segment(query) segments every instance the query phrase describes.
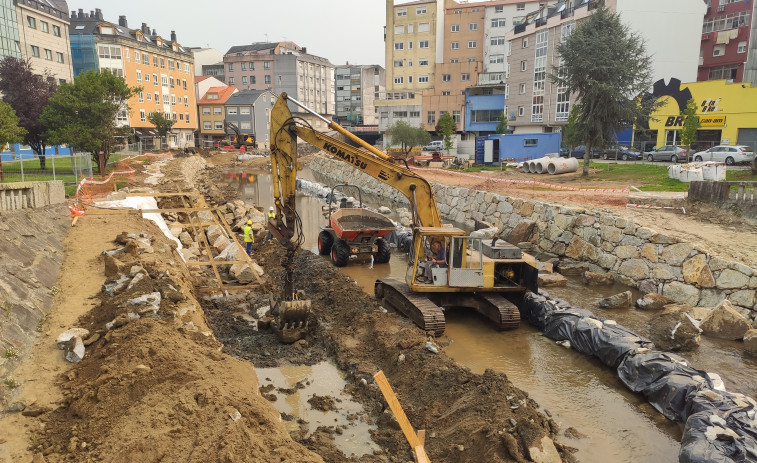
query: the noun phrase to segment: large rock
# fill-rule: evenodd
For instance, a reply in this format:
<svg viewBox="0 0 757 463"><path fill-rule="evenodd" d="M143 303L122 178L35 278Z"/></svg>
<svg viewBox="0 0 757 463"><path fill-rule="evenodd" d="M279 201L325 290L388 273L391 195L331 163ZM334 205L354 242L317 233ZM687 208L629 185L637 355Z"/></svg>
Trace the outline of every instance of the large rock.
<svg viewBox="0 0 757 463"><path fill-rule="evenodd" d="M218 237L224 235L224 233L220 226L216 225L212 225L206 228L206 235L210 243L214 243Z"/></svg>
<svg viewBox="0 0 757 463"><path fill-rule="evenodd" d="M644 310L662 310L666 305L676 302L671 299L662 295L655 293L648 293L643 297L637 300L636 304L637 308Z"/></svg>
<svg viewBox="0 0 757 463"><path fill-rule="evenodd" d="M182 245L188 247L192 244L193 240L191 236L187 231L182 231L184 232L181 232L178 238Z"/></svg>
<svg viewBox="0 0 757 463"><path fill-rule="evenodd" d="M679 302L686 302L693 306L698 304L700 292L696 287L676 281L664 284L662 294L665 296Z"/></svg>
<svg viewBox="0 0 757 463"><path fill-rule="evenodd" d="M219 235L214 242L213 240L211 247L218 254L222 253L232 242L224 235Z"/></svg>
<svg viewBox="0 0 757 463"><path fill-rule="evenodd" d="M498 235L500 231L495 227L488 227L490 228L485 228L477 230L471 232L469 236L473 238L490 239Z"/></svg>
<svg viewBox="0 0 757 463"><path fill-rule="evenodd" d="M83 328L75 327L67 330L62 333L57 337L56 342L57 347L62 350L66 348L69 341L73 338L78 337L82 339L86 339L89 335L89 330Z"/></svg>
<svg viewBox="0 0 757 463"><path fill-rule="evenodd" d="M507 240L509 243L517 245L518 243L523 242L530 240L534 230L535 222L529 221L521 221L515 226L508 236Z"/></svg>
<svg viewBox="0 0 757 463"><path fill-rule="evenodd" d="M744 349L749 352L757 354L757 329L749 329L745 334L743 339L744 345Z"/></svg>
<svg viewBox="0 0 757 463"><path fill-rule="evenodd" d="M557 268L558 272L564 275L581 275L588 271L588 263L569 260L559 261Z"/></svg>
<svg viewBox="0 0 757 463"><path fill-rule="evenodd" d="M583 280L585 284L590 286L597 285L611 285L615 282L612 273L598 273L589 271L585 271L583 275Z"/></svg>
<svg viewBox="0 0 757 463"><path fill-rule="evenodd" d="M560 274L556 273L538 273L538 287L563 287L567 286L567 278Z"/></svg>
<svg viewBox="0 0 757 463"><path fill-rule="evenodd" d="M674 310L665 311L650 320L650 338L658 349L669 351L693 350L699 346L700 342L700 330L695 320L687 314L685 310Z"/></svg>
<svg viewBox="0 0 757 463"><path fill-rule="evenodd" d="M691 283L696 284L700 287L705 288L713 287L715 283L710 267L707 264L706 257L702 254L697 254L684 262L682 268L682 274L686 283Z"/></svg>
<svg viewBox="0 0 757 463"><path fill-rule="evenodd" d="M738 271L730 269L726 269L721 272L716 281L717 289L738 289L748 287L749 281L749 277Z"/></svg>
<svg viewBox="0 0 757 463"><path fill-rule="evenodd" d="M746 318L745 318L734 309L729 301L725 300L718 305L706 318L702 320L700 327L703 331L705 335L728 340L739 340L743 338L747 331L753 328Z"/></svg>
<svg viewBox="0 0 757 463"><path fill-rule="evenodd" d="M76 363L80 362L83 358L85 354L85 349L82 338L75 336L68 340L65 346L66 351L65 356L66 360L72 363Z"/></svg>
<svg viewBox="0 0 757 463"><path fill-rule="evenodd" d="M104 259L104 268L105 276L109 279L116 279L122 271L124 264L120 261L114 257L108 254L105 254Z"/></svg>
<svg viewBox="0 0 757 463"><path fill-rule="evenodd" d="M632 300L632 295L631 291L627 291L602 299L598 302L598 306L603 309L612 309L629 308Z"/></svg>
<svg viewBox="0 0 757 463"><path fill-rule="evenodd" d="M630 278L634 280L639 280L649 276L649 268L646 262L642 259L628 259L621 264L619 269L619 273Z"/></svg>
<svg viewBox="0 0 757 463"><path fill-rule="evenodd" d="M238 264L234 264L230 267L229 272L230 275L242 284L247 284L252 282L255 280L255 276L254 271L251 266L245 263L240 263Z"/></svg>

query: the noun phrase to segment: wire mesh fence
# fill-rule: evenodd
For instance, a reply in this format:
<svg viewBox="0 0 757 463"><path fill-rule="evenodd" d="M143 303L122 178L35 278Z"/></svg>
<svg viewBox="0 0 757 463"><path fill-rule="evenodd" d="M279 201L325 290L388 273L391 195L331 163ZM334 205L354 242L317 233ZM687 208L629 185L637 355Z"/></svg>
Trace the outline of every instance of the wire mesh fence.
<svg viewBox="0 0 757 463"><path fill-rule="evenodd" d="M60 180L67 184L75 184L81 176L92 177L92 167L91 156L87 153L63 154L49 154L42 157L35 154L27 154L17 153L15 154L2 154L0 166L0 183L8 183L30 181L39 181Z"/></svg>

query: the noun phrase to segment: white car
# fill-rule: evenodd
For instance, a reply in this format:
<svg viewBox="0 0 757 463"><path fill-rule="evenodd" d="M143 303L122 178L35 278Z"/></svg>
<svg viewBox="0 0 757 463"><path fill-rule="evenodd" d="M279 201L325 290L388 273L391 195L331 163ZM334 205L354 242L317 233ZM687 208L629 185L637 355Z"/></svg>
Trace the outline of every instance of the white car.
<svg viewBox="0 0 757 463"><path fill-rule="evenodd" d="M432 141L427 145L423 146L422 149L424 151L441 151L443 148L443 141L441 140L434 140L436 141Z"/></svg>
<svg viewBox="0 0 757 463"><path fill-rule="evenodd" d="M756 155L751 147L743 145L733 146L720 145L711 148L704 151L698 152L693 156L694 161L700 162L703 161L712 161L723 162L727 165L733 165L739 163L751 163Z"/></svg>

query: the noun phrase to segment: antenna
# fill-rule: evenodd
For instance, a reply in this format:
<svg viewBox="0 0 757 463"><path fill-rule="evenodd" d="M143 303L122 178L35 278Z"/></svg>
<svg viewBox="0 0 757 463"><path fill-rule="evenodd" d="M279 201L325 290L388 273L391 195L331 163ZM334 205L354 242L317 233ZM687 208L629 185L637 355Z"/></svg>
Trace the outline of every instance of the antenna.
<svg viewBox="0 0 757 463"><path fill-rule="evenodd" d="M265 38L266 43L267 42L269 41L268 36L268 34L266 33L264 34Z"/></svg>

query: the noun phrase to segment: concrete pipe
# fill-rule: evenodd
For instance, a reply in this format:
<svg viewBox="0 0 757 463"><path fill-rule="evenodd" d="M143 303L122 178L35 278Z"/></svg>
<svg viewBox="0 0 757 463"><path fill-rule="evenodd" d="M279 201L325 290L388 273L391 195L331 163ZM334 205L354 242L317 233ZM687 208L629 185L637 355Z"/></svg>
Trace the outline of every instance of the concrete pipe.
<svg viewBox="0 0 757 463"><path fill-rule="evenodd" d="M547 172L552 175L566 173L574 172L578 170L578 159L574 158L560 158L554 159L553 157L550 161L547 167Z"/></svg>
<svg viewBox="0 0 757 463"><path fill-rule="evenodd" d="M535 161L536 173L539 174L546 174L548 170L548 165L551 161L552 163L552 158L546 157L542 158Z"/></svg>
<svg viewBox="0 0 757 463"><path fill-rule="evenodd" d="M536 162L542 159L543 158L539 158L537 159L533 159L529 161L528 162L529 168L529 172L532 173L536 173Z"/></svg>
<svg viewBox="0 0 757 463"><path fill-rule="evenodd" d="M528 173L530 172L529 165L529 161L523 161L522 164L521 168L524 173Z"/></svg>

